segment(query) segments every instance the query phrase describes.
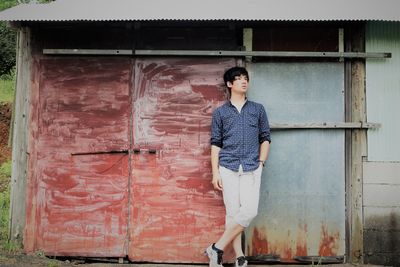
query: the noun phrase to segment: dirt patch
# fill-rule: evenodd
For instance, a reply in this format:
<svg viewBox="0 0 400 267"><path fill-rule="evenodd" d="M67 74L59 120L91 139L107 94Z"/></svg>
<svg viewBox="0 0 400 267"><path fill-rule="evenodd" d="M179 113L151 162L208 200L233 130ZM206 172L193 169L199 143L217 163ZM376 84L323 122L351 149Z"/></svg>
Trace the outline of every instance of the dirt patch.
<svg viewBox="0 0 400 267"><path fill-rule="evenodd" d="M44 266L48 267L65 266L76 266L77 264L73 262L68 261L62 261L48 258L43 256L37 255L27 255L23 253L11 254L3 252L0 252L0 266L25 267L25 266L38 267Z"/></svg>
<svg viewBox="0 0 400 267"><path fill-rule="evenodd" d="M11 159L11 147L8 146L8 142L10 130L10 126L12 109L12 105L9 103L0 103L0 165L4 162L10 159Z"/></svg>
<svg viewBox="0 0 400 267"><path fill-rule="evenodd" d="M11 111L12 109L11 104L7 103L0 103L0 166L5 162L11 159L11 147L8 146L9 130L11 118ZM4 175L0 175L0 192L3 192L7 187L9 183L10 179L10 177L5 177Z"/></svg>

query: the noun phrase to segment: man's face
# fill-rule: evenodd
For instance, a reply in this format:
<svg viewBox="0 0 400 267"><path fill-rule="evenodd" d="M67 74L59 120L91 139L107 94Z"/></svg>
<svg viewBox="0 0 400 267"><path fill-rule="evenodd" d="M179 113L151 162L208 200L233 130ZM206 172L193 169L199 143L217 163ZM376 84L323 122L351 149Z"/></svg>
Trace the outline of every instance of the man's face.
<svg viewBox="0 0 400 267"><path fill-rule="evenodd" d="M248 88L248 80L247 76L243 75L239 75L241 76L235 76L235 80L232 82L234 83L228 82L228 87L231 88L231 93L242 94L247 92Z"/></svg>

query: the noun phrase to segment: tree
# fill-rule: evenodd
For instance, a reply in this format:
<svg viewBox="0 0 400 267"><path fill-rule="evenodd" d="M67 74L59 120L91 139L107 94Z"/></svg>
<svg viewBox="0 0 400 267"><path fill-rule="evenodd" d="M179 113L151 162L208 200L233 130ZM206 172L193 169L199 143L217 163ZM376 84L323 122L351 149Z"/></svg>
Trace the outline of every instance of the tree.
<svg viewBox="0 0 400 267"><path fill-rule="evenodd" d="M16 32L6 25L8 24L4 22L0 22L0 77L4 74L9 74L15 65L16 49ZM50 2L53 0L0 0L0 11L11 7L21 3L27 3L31 2L42 3Z"/></svg>
<svg viewBox="0 0 400 267"><path fill-rule="evenodd" d="M9 28L5 22L0 22L0 76L4 74L8 74L12 70L15 65L15 58L16 50L15 46L16 38L16 32ZM11 7L17 4L17 0L2 0L0 3L0 11Z"/></svg>

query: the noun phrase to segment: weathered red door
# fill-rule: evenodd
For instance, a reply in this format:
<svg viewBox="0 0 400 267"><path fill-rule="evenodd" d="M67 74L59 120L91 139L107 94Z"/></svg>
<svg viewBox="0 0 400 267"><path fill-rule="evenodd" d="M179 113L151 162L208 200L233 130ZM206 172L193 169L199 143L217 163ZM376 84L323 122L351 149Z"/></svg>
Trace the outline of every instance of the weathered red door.
<svg viewBox="0 0 400 267"><path fill-rule="evenodd" d="M212 188L211 183L209 138L212 110L225 99L224 86L221 78L224 70L237 63L232 59L162 59L148 58L138 59L116 58L64 58L54 57L40 60L35 75L32 95L30 172L28 185L27 218L25 240L25 249L29 251L42 250L48 255L123 257L127 255L133 261L176 262L203 262L207 259L201 252L223 231L225 215L221 194Z"/></svg>
<svg viewBox="0 0 400 267"><path fill-rule="evenodd" d="M223 82L221 78L224 70L234 65L235 61L231 59L153 59L145 58L135 60L134 105L134 152L132 156L132 166L131 197L129 258L134 261L177 262L202 262L207 261L202 252L223 230L225 213L220 194L211 187L210 147L209 142L210 135L211 115L215 106L225 99Z"/></svg>
<svg viewBox="0 0 400 267"><path fill-rule="evenodd" d="M129 120L131 112L130 92L132 61L128 59L114 58L51 58L40 60L35 72L31 95L31 137L29 147L30 152L26 226L24 240L25 249L29 251L42 250L48 255L67 255L116 257L126 255L128 212L128 180Z"/></svg>

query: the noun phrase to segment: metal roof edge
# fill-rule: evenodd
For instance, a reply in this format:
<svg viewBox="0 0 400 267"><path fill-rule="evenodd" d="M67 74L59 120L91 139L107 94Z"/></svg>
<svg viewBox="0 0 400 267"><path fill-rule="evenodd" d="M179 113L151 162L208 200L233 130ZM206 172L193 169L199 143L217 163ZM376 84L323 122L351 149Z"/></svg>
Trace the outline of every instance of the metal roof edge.
<svg viewBox="0 0 400 267"><path fill-rule="evenodd" d="M204 0L200 1L194 0L117 0L59 0L46 4L23 4L4 10L0 14L0 21L20 22L101 21L169 21L173 20L182 21L313 21L400 21L400 0L394 0L272 0L248 0L244 2L237 0ZM238 4L241 8L229 8Z"/></svg>

